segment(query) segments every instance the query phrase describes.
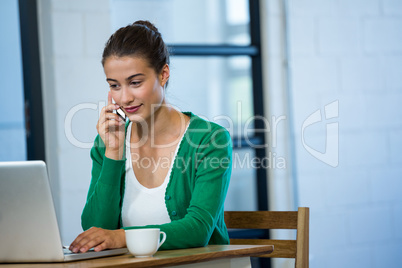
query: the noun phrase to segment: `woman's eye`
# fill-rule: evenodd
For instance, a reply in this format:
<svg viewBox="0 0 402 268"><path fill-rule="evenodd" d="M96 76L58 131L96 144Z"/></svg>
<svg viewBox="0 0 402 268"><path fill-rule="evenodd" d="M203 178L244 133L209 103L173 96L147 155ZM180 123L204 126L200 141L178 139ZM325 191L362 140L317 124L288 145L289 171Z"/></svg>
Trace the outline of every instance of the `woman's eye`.
<svg viewBox="0 0 402 268"><path fill-rule="evenodd" d="M119 86L115 84L111 84L108 86L112 89L115 89Z"/></svg>
<svg viewBox="0 0 402 268"><path fill-rule="evenodd" d="M140 85L141 82L139 81L131 81L131 83L130 84L134 86L136 86Z"/></svg>

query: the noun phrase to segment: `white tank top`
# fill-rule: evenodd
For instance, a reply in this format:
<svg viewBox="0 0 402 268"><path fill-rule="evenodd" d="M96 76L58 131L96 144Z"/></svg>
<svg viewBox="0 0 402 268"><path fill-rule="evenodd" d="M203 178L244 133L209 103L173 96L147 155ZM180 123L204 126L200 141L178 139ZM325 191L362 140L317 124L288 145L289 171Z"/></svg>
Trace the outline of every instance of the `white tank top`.
<svg viewBox="0 0 402 268"><path fill-rule="evenodd" d="M148 188L139 183L139 182L135 176L132 164L130 142L132 122L131 121L127 129L126 144L126 164L125 187L122 209L122 217L123 227L134 226L157 225L171 222L165 203L165 196L166 188L170 179L172 168L181 142L181 140L177 146L173 156L170 168L164 181L161 185L155 188ZM183 139L184 134L181 138Z"/></svg>

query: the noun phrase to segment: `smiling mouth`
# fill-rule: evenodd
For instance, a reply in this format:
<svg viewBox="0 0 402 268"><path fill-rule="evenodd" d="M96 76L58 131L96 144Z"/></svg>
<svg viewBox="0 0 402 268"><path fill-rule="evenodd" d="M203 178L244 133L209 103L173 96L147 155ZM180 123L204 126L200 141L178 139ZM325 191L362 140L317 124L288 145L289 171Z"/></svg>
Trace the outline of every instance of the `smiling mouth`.
<svg viewBox="0 0 402 268"><path fill-rule="evenodd" d="M143 104L141 104L137 106L133 106L125 107L124 110L129 113L133 113L137 111L142 105Z"/></svg>

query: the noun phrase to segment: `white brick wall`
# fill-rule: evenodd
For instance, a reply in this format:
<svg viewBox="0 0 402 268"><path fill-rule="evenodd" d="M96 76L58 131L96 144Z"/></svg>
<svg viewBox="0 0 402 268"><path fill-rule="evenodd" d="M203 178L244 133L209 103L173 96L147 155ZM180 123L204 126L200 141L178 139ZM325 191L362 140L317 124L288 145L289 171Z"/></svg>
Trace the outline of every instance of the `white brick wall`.
<svg viewBox="0 0 402 268"><path fill-rule="evenodd" d="M383 0L382 3L382 7L385 14L390 15L402 15L402 2L398 0Z"/></svg>
<svg viewBox="0 0 402 268"><path fill-rule="evenodd" d="M400 192L402 188L401 150L402 146L402 57L402 0L289 0L289 11L288 16L290 48L290 87L295 147L296 187L297 206L309 206L311 210L310 241L310 267L402 267L402 260L398 257L402 247L402 198ZM324 153L326 138L326 123L339 122L339 165L333 168L312 156L301 143L302 123L313 113L335 100L339 100L339 117L309 126L304 131L306 145ZM267 12L282 21L281 0L269 0L265 7ZM280 33L267 33L266 38L275 38L283 42L283 25L279 25ZM264 71L268 77L276 74L269 67ZM276 96L281 92L286 93L285 83L281 89L276 88ZM279 60L267 58L266 67ZM267 92L272 91L271 82L266 82ZM267 96L268 103L278 101ZM285 267L284 263L276 263L276 267ZM288 99L282 98L285 106ZM268 55L270 47L266 47Z"/></svg>
<svg viewBox="0 0 402 268"><path fill-rule="evenodd" d="M344 92L357 92L358 94L362 92L377 92L381 94L382 89L383 91L384 78L378 75L381 72L380 61L377 57L364 57L352 58L346 57L348 58L341 59L340 67L341 71L341 90Z"/></svg>
<svg viewBox="0 0 402 268"><path fill-rule="evenodd" d="M40 0L39 4L42 58L42 67L44 86L45 109L46 115L45 121L49 171L51 179L56 186L53 188L61 229L63 244L69 244L82 230L80 224L80 215L84 205L90 179L91 161L89 157L89 148L81 148L72 143L67 136L67 129L72 131L74 138L80 142L89 144L89 147L97 133L95 127L98 119L99 111L91 108L80 110L65 125L70 111L79 105L98 105L103 106L107 99L108 86L105 81L103 70L100 62L104 44L111 33L110 6L109 0L75 0L71 1L59 0Z"/></svg>
<svg viewBox="0 0 402 268"><path fill-rule="evenodd" d="M387 18L385 14L384 17L380 17L367 19L363 19L364 31L364 44L365 52L370 54L381 53L385 54L400 53L402 52L402 29L400 26L402 23L402 18L399 17L402 15L390 15Z"/></svg>
<svg viewBox="0 0 402 268"><path fill-rule="evenodd" d="M383 78L385 81L385 89L388 91L394 91L399 92L402 88L402 77L400 74L400 62L402 62L402 56L397 54L390 56L384 56L380 58L381 65L380 65L383 71Z"/></svg>
<svg viewBox="0 0 402 268"><path fill-rule="evenodd" d="M399 190L402 186L401 163L402 108L398 108L402 100L402 3L398 0L289 0L290 76L292 103L287 103L283 40L284 34L281 0L262 1L264 49L264 69L267 114L278 116L284 115L288 118L277 127L278 145L270 150L286 157L288 168L283 170L270 170L270 205L273 210L295 209L293 198L297 198L297 206L311 206L310 253L311 267L399 267L402 262L397 254L402 250L402 200ZM63 241L68 244L81 229L79 218L88 187L90 167L89 149L76 148L68 142L64 130L64 122L67 112L76 105L83 102L96 103L106 100L103 70L99 62L103 45L111 31L109 1L88 0L84 1L42 0L40 6L42 60L44 71L44 84L47 133L47 146L52 148L50 166L52 179L59 181L60 193L56 196L60 201ZM321 151L325 148L325 122L339 122L339 167L333 168L315 158L306 151L301 142L301 126L307 117L335 100L339 100L339 117L311 126L305 130L305 140L308 145ZM82 122L77 116L72 123L82 127L76 137L82 141L91 141L96 133L97 110L85 110L86 118L92 118L92 122ZM290 143L289 123L293 123L296 162L292 163ZM297 188L293 188L292 167L296 167ZM286 267L289 263L277 262L277 267ZM292 108L289 116L288 104Z"/></svg>
<svg viewBox="0 0 402 268"><path fill-rule="evenodd" d="M316 26L314 17L305 17L301 18L295 18L288 23L291 23L290 32L290 42L298 44L297 46L293 46L290 48L292 54L296 54L302 56L313 56L316 51L316 45L315 38L316 34L315 30Z"/></svg>
<svg viewBox="0 0 402 268"><path fill-rule="evenodd" d="M321 18L317 19L316 24L317 32L316 32L318 47L318 56L321 57L329 56L348 55L356 55L359 50L359 23L358 19L354 18L338 18Z"/></svg>

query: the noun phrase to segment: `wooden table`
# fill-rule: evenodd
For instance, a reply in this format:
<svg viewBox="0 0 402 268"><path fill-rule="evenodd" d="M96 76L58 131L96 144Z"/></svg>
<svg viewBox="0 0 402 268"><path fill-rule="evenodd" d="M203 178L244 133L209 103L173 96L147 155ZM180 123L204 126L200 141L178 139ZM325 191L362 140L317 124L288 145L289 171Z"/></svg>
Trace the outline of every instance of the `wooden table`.
<svg viewBox="0 0 402 268"><path fill-rule="evenodd" d="M16 264L8 264L0 265L1 268L10 267L16 268L29 267L63 267L74 268L109 267L117 267L121 268L126 267L178 267L182 268L197 267L204 268L217 267L221 268L234 267L250 267L250 256L254 256L258 255L271 253L273 250L273 246L237 245L211 245L206 247L175 250L158 251L153 257L141 258L136 258L130 254L126 254L117 256L93 259L88 260L64 263Z"/></svg>

